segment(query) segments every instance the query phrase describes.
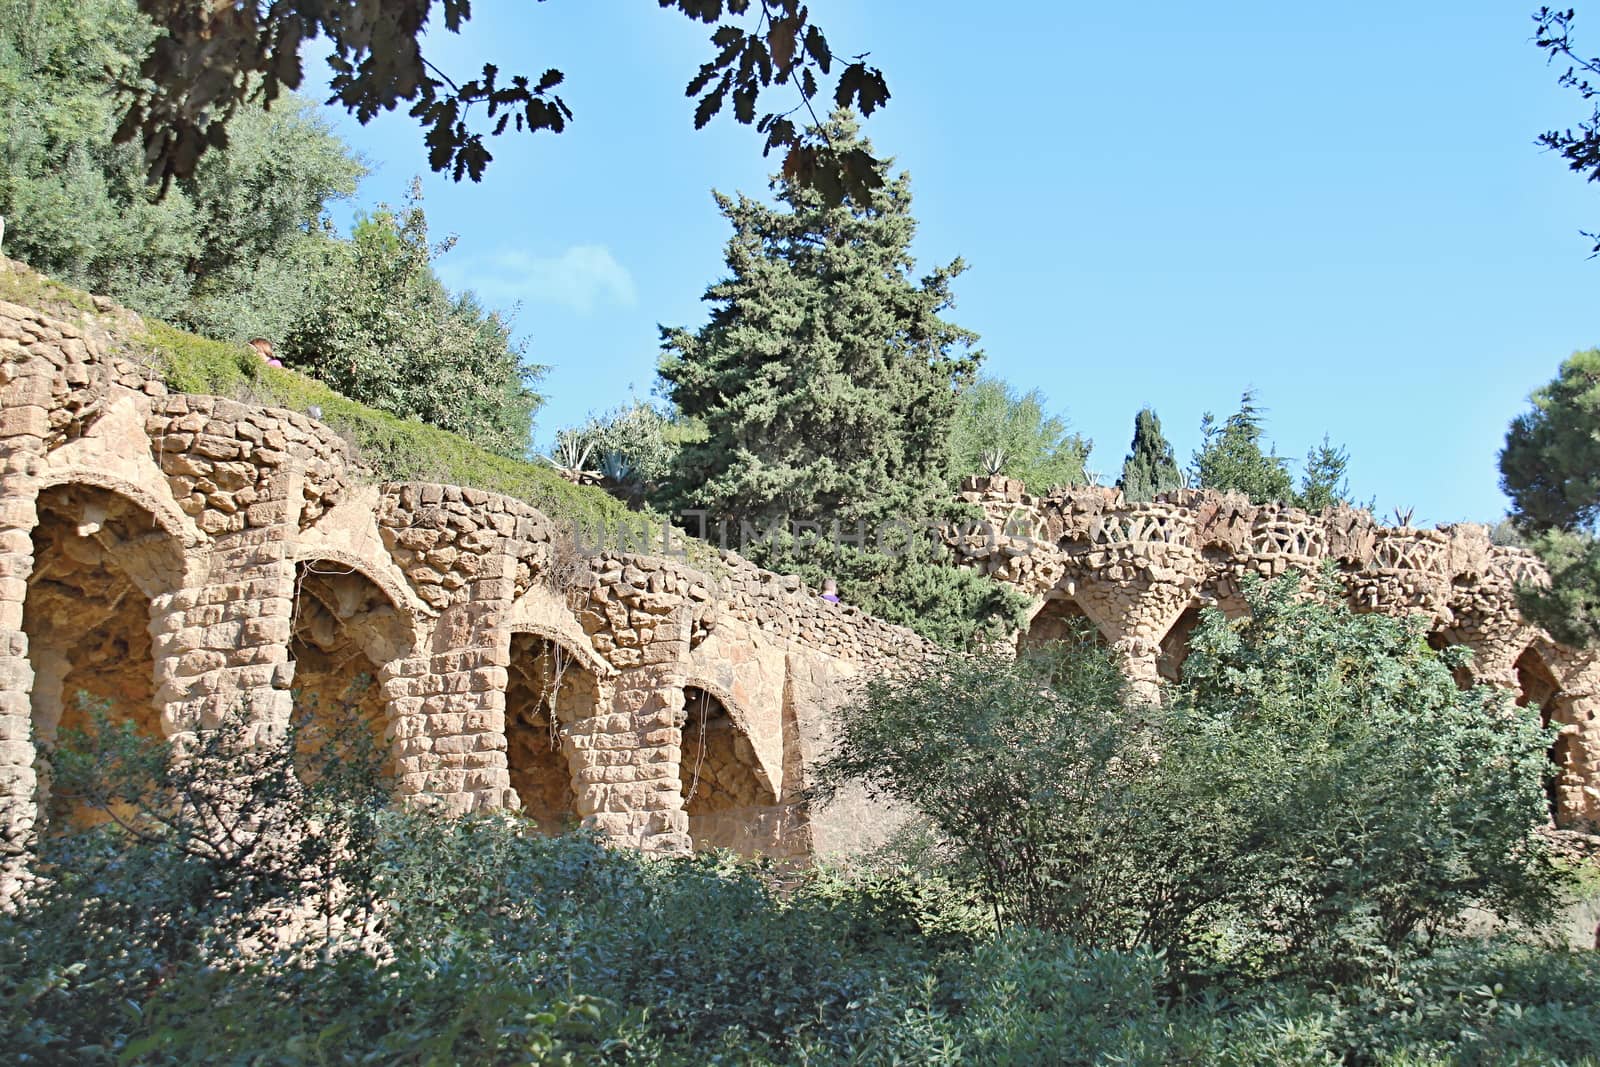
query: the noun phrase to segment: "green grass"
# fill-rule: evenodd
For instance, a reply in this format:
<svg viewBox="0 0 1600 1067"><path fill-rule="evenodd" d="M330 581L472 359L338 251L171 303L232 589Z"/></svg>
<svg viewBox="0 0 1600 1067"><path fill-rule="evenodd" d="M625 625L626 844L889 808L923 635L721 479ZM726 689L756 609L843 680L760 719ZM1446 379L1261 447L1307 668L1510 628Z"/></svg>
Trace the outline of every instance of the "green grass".
<svg viewBox="0 0 1600 1067"><path fill-rule="evenodd" d="M0 269L0 300L35 309L57 318L78 319L82 316L74 313L94 313L94 305L88 294L30 271L11 269Z"/></svg>
<svg viewBox="0 0 1600 1067"><path fill-rule="evenodd" d="M320 408L322 422L351 439L361 459L384 481L435 481L489 490L525 501L554 518L586 524L615 524L639 519L620 502L597 488L572 485L546 466L494 454L453 433L414 420L402 419L346 398L319 381L296 371L267 367L250 347L202 338L157 321L148 321L145 335L135 340L135 345L160 372L168 387L179 392L222 396L304 412L314 406Z"/></svg>

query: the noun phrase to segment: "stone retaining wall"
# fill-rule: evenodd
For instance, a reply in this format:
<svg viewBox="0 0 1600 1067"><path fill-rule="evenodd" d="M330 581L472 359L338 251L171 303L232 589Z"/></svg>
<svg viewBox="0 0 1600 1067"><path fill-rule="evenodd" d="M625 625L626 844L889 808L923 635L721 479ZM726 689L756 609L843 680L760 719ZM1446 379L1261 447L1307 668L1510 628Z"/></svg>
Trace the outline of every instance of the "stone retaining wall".
<svg viewBox="0 0 1600 1067"><path fill-rule="evenodd" d="M581 820L615 842L662 853L720 844L785 856L830 849L826 819L819 832L802 804L806 769L824 745L827 714L859 677L931 654L925 641L728 554L700 569L680 560L614 552L575 553L572 532L526 503L468 487L376 481L335 432L302 413L212 397L171 394L125 343L138 319L108 306L75 324L0 301L0 786L0 822L18 840L50 809L48 769L37 748L77 716L75 693L110 702L115 714L172 738L244 707L262 743L282 743L297 693L320 714L369 719L400 798L461 812L521 805L511 774L537 795L544 824ZM695 692L703 722L690 722L684 691Z"/></svg>

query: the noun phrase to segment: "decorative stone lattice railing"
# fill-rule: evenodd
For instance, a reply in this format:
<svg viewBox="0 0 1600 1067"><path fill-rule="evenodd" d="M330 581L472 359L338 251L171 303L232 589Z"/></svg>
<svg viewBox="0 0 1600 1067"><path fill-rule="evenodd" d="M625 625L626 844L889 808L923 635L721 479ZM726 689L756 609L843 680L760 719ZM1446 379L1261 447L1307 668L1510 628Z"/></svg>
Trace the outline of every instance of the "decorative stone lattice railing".
<svg viewBox="0 0 1600 1067"><path fill-rule="evenodd" d="M1249 573L1266 577L1333 566L1354 607L1360 610L1428 616L1436 643L1470 647L1472 680L1521 690L1562 728L1554 753L1561 765L1557 810L1563 823L1600 822L1600 656L1559 645L1523 619L1516 606L1516 585L1546 581L1540 561L1526 550L1491 544L1486 527L1464 523L1427 530L1383 526L1365 511L1337 507L1318 515L1280 505L1257 506L1238 496L1182 489L1152 502L1129 502L1115 489L1079 488L1033 497L1011 478L979 478L966 481L961 498L982 510L990 536L972 532L949 539L960 560L1034 597L1042 632L1064 602L1086 615L1120 654L1130 677L1154 696L1159 687L1164 659L1178 658L1195 608L1212 604L1231 614L1243 613L1242 581Z"/></svg>

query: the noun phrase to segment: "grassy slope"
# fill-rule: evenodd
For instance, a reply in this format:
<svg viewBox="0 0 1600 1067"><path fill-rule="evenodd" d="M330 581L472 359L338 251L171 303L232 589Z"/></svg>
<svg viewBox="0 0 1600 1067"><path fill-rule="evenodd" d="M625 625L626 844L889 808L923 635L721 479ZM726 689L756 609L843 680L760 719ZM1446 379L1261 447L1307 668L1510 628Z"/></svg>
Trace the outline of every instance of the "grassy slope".
<svg viewBox="0 0 1600 1067"><path fill-rule="evenodd" d="M214 395L305 412L311 405L321 408L321 421L353 441L361 459L383 479L434 481L486 489L526 501L554 518L591 525L638 520L624 505L598 488L570 484L548 467L490 453L458 435L414 420L402 419L348 399L318 381L297 372L267 367L249 347L204 338L148 319L144 336L127 339L133 354L158 369L168 387L177 392ZM30 272L0 270L0 298L72 321L94 312L88 295Z"/></svg>

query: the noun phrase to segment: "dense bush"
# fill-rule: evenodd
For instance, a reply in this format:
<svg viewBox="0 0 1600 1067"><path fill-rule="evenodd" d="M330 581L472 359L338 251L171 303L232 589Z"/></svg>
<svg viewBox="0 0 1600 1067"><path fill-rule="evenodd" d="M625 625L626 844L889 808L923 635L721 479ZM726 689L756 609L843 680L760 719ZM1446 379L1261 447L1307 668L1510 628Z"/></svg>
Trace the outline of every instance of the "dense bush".
<svg viewBox="0 0 1600 1067"><path fill-rule="evenodd" d="M54 824L33 850L30 888L0 920L0 1019L20 1063L713 1063L1280 1064L1593 1063L1600 1044L1600 957L1517 940L1480 941L1449 932L1467 905L1537 921L1558 887L1528 831L1540 818L1540 728L1486 692L1454 689L1451 662L1405 622L1348 613L1285 581L1251 588L1248 623L1207 614L1168 709L1130 703L1112 662L1086 637L1057 656L1017 663L955 656L915 677L876 683L848 717L829 781L857 776L921 810L934 836L851 869L782 870L715 856L652 860L584 835L544 838L513 813L449 819L385 805L369 737L341 715L320 715L282 746L254 744L241 716L173 751L106 722L48 754Z"/></svg>
<svg viewBox="0 0 1600 1067"><path fill-rule="evenodd" d="M1247 587L1251 618L1232 623L1214 608L1203 613L1183 675L1163 709L1131 702L1109 653L1086 638L1049 660L951 659L910 677L877 679L843 717L839 748L820 776L825 792L853 780L922 814L942 837L954 863L972 871L999 923L1059 931L1094 947L1161 950L1173 980L1205 974L1296 974L1336 983L1390 970L1405 956L1423 951L1470 906L1528 922L1546 918L1558 897L1558 872L1532 834L1545 820L1546 731L1499 690L1458 690L1451 674L1455 654L1434 652L1417 624L1348 611L1326 586L1307 597L1293 578Z"/></svg>
<svg viewBox="0 0 1600 1067"><path fill-rule="evenodd" d="M1060 934L1020 926L995 934L960 886L926 873L883 865L867 873L770 871L715 856L663 861L603 847L585 834L545 839L513 815L444 819L381 807L358 749L302 781L286 748L243 749L231 724L180 760L126 732L106 731L52 756L57 790L126 824L54 833L39 843L32 872L41 879L0 920L0 1014L11 1062L329 1064L583 1063L744 1064L1592 1063L1600 1041L1600 957L1516 944L1450 940L1429 959L1403 962L1396 974L1331 990L1281 980L1174 998L1161 957L1147 949L1094 949ZM254 846L216 832L241 822L272 825L273 839Z"/></svg>
<svg viewBox="0 0 1600 1067"><path fill-rule="evenodd" d="M525 362L521 346L511 342L509 325L496 313L483 310L470 294L452 295L434 273L433 260L451 244L431 244L420 200L420 183L414 183L409 201L398 210L385 206L355 222L350 240L336 243L329 251L326 268L316 273L297 316L284 337L283 359L352 399L405 418L414 418L459 434L495 453L520 458L529 451L533 415L543 400L531 388L544 369Z"/></svg>

